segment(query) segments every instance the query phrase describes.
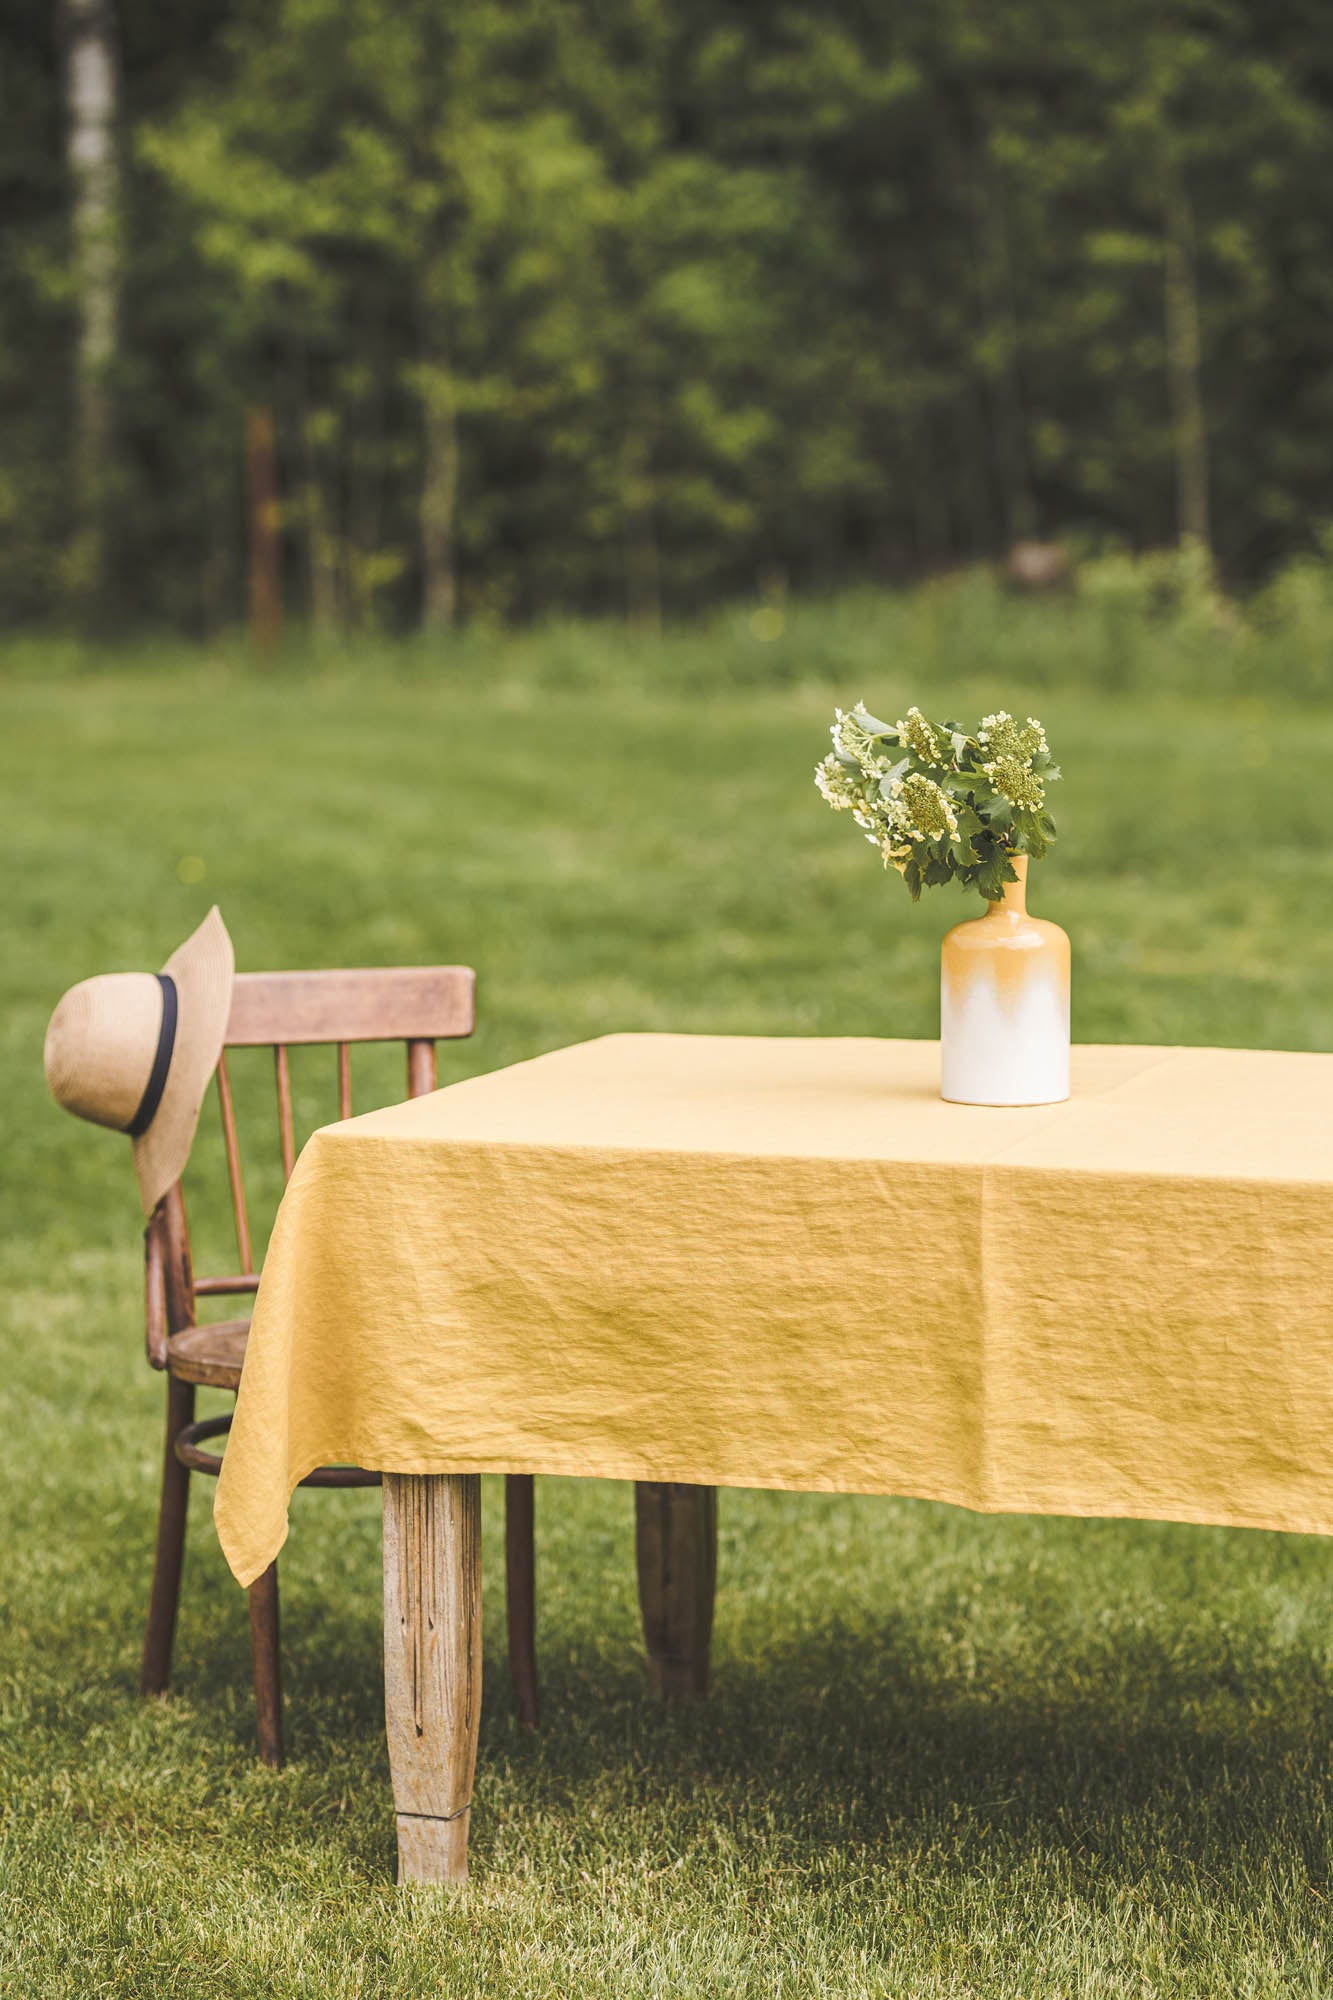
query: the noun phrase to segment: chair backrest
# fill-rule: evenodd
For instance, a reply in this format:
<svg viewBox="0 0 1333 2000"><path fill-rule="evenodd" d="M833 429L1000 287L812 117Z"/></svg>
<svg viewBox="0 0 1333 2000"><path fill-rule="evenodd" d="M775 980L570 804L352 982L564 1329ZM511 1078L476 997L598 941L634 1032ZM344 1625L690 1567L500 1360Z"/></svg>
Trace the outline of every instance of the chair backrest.
<svg viewBox="0 0 1333 2000"><path fill-rule="evenodd" d="M407 1055L407 1095L418 1096L436 1088L435 1041L470 1036L475 1024L475 980L470 967L448 966L238 974L223 1049L215 1073L240 1268L235 1274L195 1277L181 1182L170 1188L150 1221L145 1237L148 1359L156 1368L165 1366L167 1337L194 1323L197 1297L255 1292L258 1286L240 1157L234 1100L227 1063L227 1050L268 1045L274 1050L279 1135L284 1186L296 1164L289 1048L309 1044L337 1045L338 1118L351 1116L351 1045L404 1041Z"/></svg>

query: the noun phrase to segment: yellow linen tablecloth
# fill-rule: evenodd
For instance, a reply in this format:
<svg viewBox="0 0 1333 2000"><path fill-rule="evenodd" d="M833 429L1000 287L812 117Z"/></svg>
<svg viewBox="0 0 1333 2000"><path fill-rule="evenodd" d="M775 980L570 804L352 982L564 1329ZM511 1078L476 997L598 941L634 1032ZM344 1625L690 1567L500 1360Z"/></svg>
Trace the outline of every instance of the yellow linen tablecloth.
<svg viewBox="0 0 1333 2000"><path fill-rule="evenodd" d="M309 1469L332 1460L399 1472L515 1471L923 1496L979 1509L1157 1517L1326 1533L1333 1530L1333 1055L1091 1046L1075 1050L1072 1101L1033 1109L970 1108L940 1101L935 1043L621 1034L570 1048L315 1133L283 1200L266 1264L215 1513L226 1558L242 1583L259 1575L283 1543L290 1490Z"/></svg>

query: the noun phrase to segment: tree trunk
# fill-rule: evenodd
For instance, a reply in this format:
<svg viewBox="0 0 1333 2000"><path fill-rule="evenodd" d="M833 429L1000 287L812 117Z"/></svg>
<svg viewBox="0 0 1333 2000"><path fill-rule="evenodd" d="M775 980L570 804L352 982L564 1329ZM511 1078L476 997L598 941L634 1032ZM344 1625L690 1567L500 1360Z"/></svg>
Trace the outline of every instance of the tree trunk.
<svg viewBox="0 0 1333 2000"><path fill-rule="evenodd" d="M252 638L257 652L266 657L276 649L281 639L283 616L279 498L275 424L271 410L260 405L246 409L245 430L250 561L249 570L250 621Z"/></svg>
<svg viewBox="0 0 1333 2000"><path fill-rule="evenodd" d="M1207 437L1201 378L1201 339L1193 219L1187 193L1175 169L1168 165L1163 180L1164 278L1167 367L1176 467L1178 533L1182 542L1196 540L1211 551L1208 500Z"/></svg>
<svg viewBox="0 0 1333 2000"><path fill-rule="evenodd" d="M307 545L307 617L312 630L322 635L335 631L341 623L337 533L331 522L324 491L316 473L307 479L305 506Z"/></svg>
<svg viewBox="0 0 1333 2000"><path fill-rule="evenodd" d="M983 328L982 366L990 408L997 470L1003 497L1007 538L1010 545L1034 535L1036 518L1028 468L1026 424L1019 370L1020 337L1014 295L1004 183L988 139L982 141L973 187L979 301Z"/></svg>
<svg viewBox="0 0 1333 2000"><path fill-rule="evenodd" d="M630 620L647 631L658 632L661 626L661 586L655 500L655 483L651 467L652 449L651 433L645 424L634 423L625 437L622 459L622 515L627 609Z"/></svg>
<svg viewBox="0 0 1333 2000"><path fill-rule="evenodd" d="M120 194L116 137L117 71L112 0L59 0L64 37L68 164L73 190L72 244L79 319L75 366L73 466L76 528L72 581L77 594L90 600L100 588L105 568L104 532L105 488L111 445L111 409L107 375L116 352L120 261L118 234Z"/></svg>
<svg viewBox="0 0 1333 2000"><path fill-rule="evenodd" d="M326 491L325 453L320 445L323 434L333 429L330 413L305 411L302 426L304 489L302 513L305 531L306 577L306 616L312 630L323 635L337 628L340 618L337 533Z"/></svg>
<svg viewBox="0 0 1333 2000"><path fill-rule="evenodd" d="M955 484L958 551L965 560L978 560L996 552L996 537L985 438L987 411L984 390L970 371L961 381L951 403L957 478Z"/></svg>
<svg viewBox="0 0 1333 2000"><path fill-rule="evenodd" d="M455 521L458 479L458 442L455 400L448 366L438 360L430 368L424 391L424 462L420 504L420 531L423 621L428 628L438 630L450 628L456 619Z"/></svg>

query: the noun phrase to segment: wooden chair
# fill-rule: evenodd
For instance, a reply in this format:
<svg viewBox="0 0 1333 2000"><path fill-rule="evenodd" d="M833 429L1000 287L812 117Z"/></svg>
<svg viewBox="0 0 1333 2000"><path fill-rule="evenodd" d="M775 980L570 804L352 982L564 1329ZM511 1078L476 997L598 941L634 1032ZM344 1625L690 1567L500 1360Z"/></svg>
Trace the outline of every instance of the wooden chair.
<svg viewBox="0 0 1333 2000"><path fill-rule="evenodd" d="M297 1044L337 1044L338 1117L351 1113L350 1048L352 1043L405 1041L409 1097L436 1088L435 1040L465 1037L474 1029L474 978L468 967L238 974L216 1079L240 1267L235 1275L195 1277L182 1186L178 1180L159 1204L146 1230L146 1345L149 1364L167 1374L167 1424L155 1563L140 1683L144 1695L161 1694L168 1685L179 1592L190 1474L218 1475L222 1460L204 1446L230 1429L231 1414L195 1422L195 1389L202 1384L235 1392L242 1377L249 1317L199 1324L197 1299L255 1292L258 1286L238 1147L237 1124L225 1050L268 1045L274 1050L284 1184L296 1163L288 1049ZM538 1716L535 1647L532 1478L514 1475L506 1479L506 1564L510 1663L520 1726L535 1728ZM283 1762L276 1562L248 1591L260 1756L271 1767ZM302 1485L343 1487L380 1484L379 1472L328 1466L309 1474Z"/></svg>

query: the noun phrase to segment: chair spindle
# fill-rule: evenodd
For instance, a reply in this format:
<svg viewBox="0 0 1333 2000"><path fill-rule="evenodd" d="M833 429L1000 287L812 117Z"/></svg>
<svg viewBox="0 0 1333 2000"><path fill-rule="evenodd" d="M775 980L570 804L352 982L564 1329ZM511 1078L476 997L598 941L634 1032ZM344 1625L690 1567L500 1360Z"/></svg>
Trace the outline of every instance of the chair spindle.
<svg viewBox="0 0 1333 2000"><path fill-rule="evenodd" d="M337 1045L338 1059L338 1090L339 1118L344 1120L351 1117L350 1044L341 1040Z"/></svg>
<svg viewBox="0 0 1333 2000"><path fill-rule="evenodd" d="M407 1042L407 1080L409 1097L415 1097L432 1092L437 1088L437 1071L435 1041L426 1039L412 1039Z"/></svg>
<svg viewBox="0 0 1333 2000"><path fill-rule="evenodd" d="M216 1075L222 1118L228 1172L235 1222L238 1253L243 1273L250 1274L253 1270L252 1247L240 1161L237 1127L225 1051L219 1057Z"/></svg>
<svg viewBox="0 0 1333 2000"><path fill-rule="evenodd" d="M279 1122L284 1184L290 1179L295 1163L295 1153L289 1055L286 1045L276 1043L274 1050L278 1098Z"/></svg>

